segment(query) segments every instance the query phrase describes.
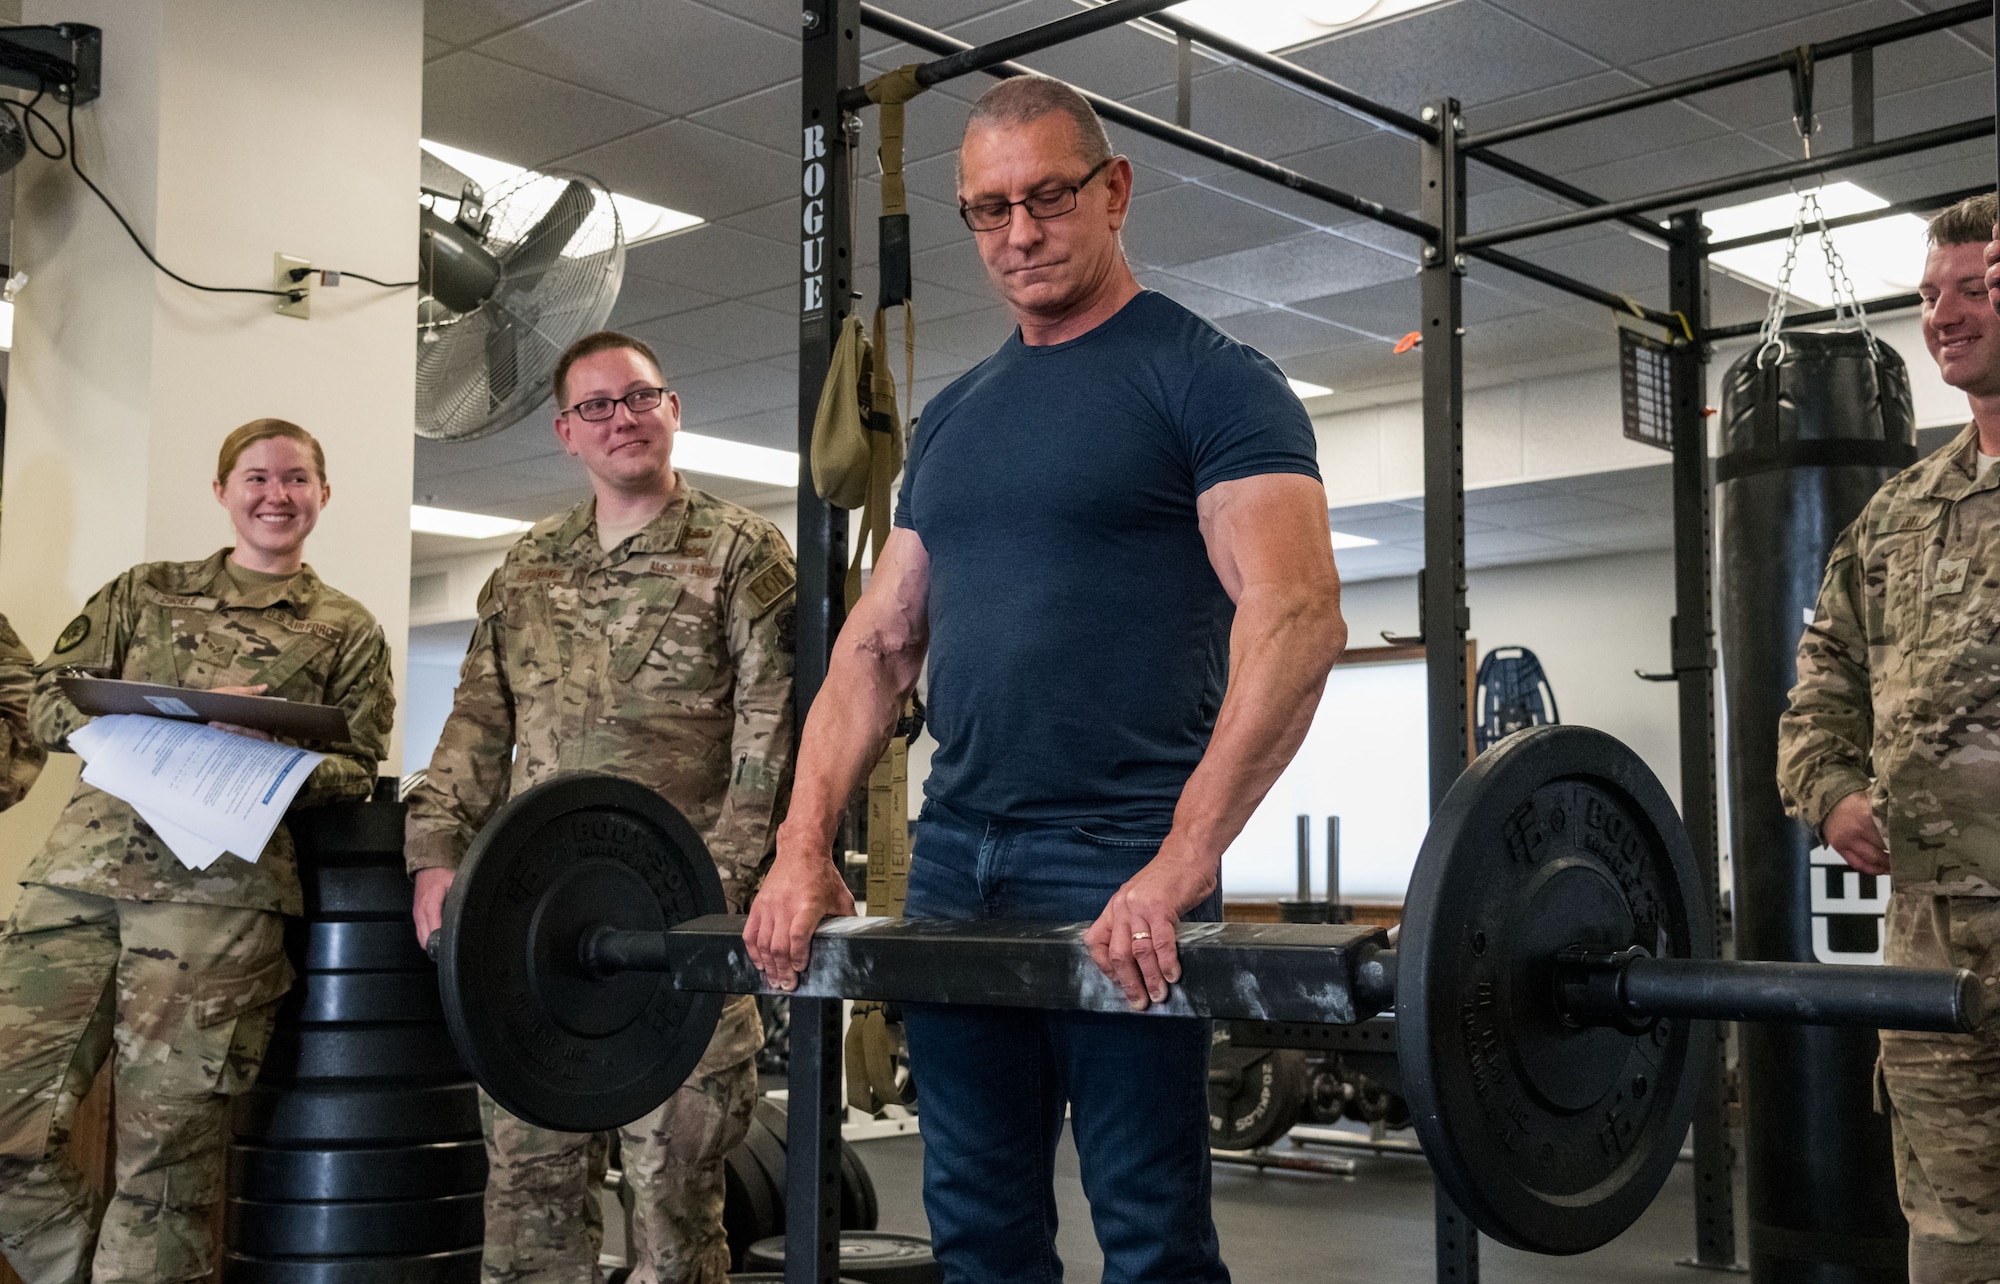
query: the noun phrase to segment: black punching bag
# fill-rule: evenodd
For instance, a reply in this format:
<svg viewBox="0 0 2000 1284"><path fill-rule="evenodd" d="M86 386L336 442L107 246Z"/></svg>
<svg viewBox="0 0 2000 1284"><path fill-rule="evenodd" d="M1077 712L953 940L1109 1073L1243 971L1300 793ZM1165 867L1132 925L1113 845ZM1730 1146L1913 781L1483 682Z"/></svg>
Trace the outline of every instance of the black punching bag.
<svg viewBox="0 0 2000 1284"><path fill-rule="evenodd" d="M1717 466L1722 575L1720 625L1728 725L1728 771L1737 956L1747 959L1864 964L1879 961L1888 882L1855 874L1782 810L1775 777L1778 722L1794 682L1796 646L1815 605L1830 546L1884 481L1916 458L1911 397L1905 364L1894 351L1855 331L1792 331L1737 360L1723 378L1721 453ZM1895 1188L1888 1125L1872 1108L1876 1034L1868 1029L1747 1024L1740 1027L1740 1082L1744 1108L1751 1277L1758 1284L1888 1284L1906 1281L1907 1232Z"/></svg>

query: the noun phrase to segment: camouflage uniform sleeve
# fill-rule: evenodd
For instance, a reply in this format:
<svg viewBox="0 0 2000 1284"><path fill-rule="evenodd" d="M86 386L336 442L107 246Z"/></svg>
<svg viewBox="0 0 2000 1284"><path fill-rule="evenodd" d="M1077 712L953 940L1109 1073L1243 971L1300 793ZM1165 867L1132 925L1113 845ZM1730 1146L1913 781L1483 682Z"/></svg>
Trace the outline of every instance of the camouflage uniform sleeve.
<svg viewBox="0 0 2000 1284"><path fill-rule="evenodd" d="M328 756L315 769L293 803L295 808L366 799L372 795L381 761L385 757L394 715L395 699L390 654L383 629L370 617L365 630L356 630L337 659L326 689L327 702L341 708L348 718L350 738L321 748Z"/></svg>
<svg viewBox="0 0 2000 1284"><path fill-rule="evenodd" d="M732 908L740 913L747 905L771 850L776 818L790 789L794 751L794 663L796 644L796 567L792 552L775 528L766 528L737 563L728 596L728 644L735 664L734 725L729 784L710 845Z"/></svg>
<svg viewBox="0 0 2000 1284"><path fill-rule="evenodd" d="M1845 530L1832 549L1813 620L1800 639L1796 661L1797 681L1779 725L1778 781L1787 812L1818 833L1828 813L1843 797L1870 789L1873 712L1867 661L1868 647L1862 613L1863 571L1859 548L1860 520Z"/></svg>
<svg viewBox="0 0 2000 1284"><path fill-rule="evenodd" d="M36 740L49 751L67 751L67 735L90 721L69 699L56 680L72 667L95 676L116 677L122 673L137 616L133 600L142 569L135 567L101 587L59 635L51 652L35 669L35 684L29 704L29 722Z"/></svg>
<svg viewBox="0 0 2000 1284"><path fill-rule="evenodd" d="M39 774L47 755L29 725L29 705L34 687L34 659L4 616L0 616L0 811L13 805L26 795Z"/></svg>
<svg viewBox="0 0 2000 1284"><path fill-rule="evenodd" d="M478 617L461 670L452 708L426 772L426 779L408 797L405 850L406 866L411 875L424 868L456 869L479 830L506 799L514 740L514 704L502 663L502 628L496 572L480 593Z"/></svg>

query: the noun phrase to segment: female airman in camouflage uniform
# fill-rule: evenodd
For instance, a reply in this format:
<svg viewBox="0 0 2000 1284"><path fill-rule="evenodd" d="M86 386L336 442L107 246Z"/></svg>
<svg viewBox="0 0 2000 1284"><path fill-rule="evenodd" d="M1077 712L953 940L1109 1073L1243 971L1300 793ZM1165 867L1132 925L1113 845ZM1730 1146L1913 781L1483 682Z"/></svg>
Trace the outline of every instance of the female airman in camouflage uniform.
<svg viewBox="0 0 2000 1284"><path fill-rule="evenodd" d="M290 837L281 825L255 863L227 854L201 872L184 866L127 804L81 782L24 881L25 888L0 940L0 1247L27 1284L162 1283L207 1277L213 1267L212 1221L222 1170L226 1101L255 1079L274 1009L293 979L282 945L284 915L303 911ZM327 753L295 801L300 806L369 797L392 721L393 693L384 632L364 606L324 584L302 561L303 547L329 494L320 446L302 428L267 418L239 427L224 443L213 489L235 525L237 544L202 561L137 565L95 593L37 670L31 710L35 734L52 749L87 721L56 682L67 671L337 705L348 716L349 740L313 746ZM113 1050L117 1185L106 1208L71 1163L67 1142L78 1101Z"/></svg>

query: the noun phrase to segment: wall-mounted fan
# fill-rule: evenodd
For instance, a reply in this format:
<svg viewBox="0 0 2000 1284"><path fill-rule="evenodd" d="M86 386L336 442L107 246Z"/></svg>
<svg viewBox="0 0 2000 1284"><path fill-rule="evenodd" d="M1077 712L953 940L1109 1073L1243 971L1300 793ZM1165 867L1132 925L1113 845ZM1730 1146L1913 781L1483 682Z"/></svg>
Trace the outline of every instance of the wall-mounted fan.
<svg viewBox="0 0 2000 1284"><path fill-rule="evenodd" d="M570 342L605 325L618 293L624 265L624 235L609 191L590 177L564 173L526 173L488 194L466 178L460 186L440 187L436 169L450 170L425 153L425 189L434 203L421 209L416 433L434 440L464 441L491 435L522 419L549 396L552 368Z"/></svg>

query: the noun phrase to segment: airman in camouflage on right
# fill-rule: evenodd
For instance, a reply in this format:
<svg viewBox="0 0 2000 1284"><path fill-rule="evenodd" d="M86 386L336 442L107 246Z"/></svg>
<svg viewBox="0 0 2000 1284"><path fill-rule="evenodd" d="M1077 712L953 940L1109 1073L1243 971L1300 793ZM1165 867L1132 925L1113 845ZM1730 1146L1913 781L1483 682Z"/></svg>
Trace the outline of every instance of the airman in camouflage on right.
<svg viewBox="0 0 2000 1284"><path fill-rule="evenodd" d="M1964 201L1932 219L1922 291L1924 338L1945 382L1967 393L1974 421L1949 444L1887 482L1834 545L1813 620L1801 639L1790 709L1780 723L1779 780L1789 810L1862 874L1894 878L1887 920L1886 961L1899 966L1973 969L2000 1007L2000 473L2000 319L1988 297L1988 263L2000 253L1994 196ZM1889 1105L1902 1206L1910 1225L1910 1278L1913 1284L1983 1284L2000 1279L2000 1022L1991 1019L1972 1036L1882 1031L1881 1069Z"/></svg>

